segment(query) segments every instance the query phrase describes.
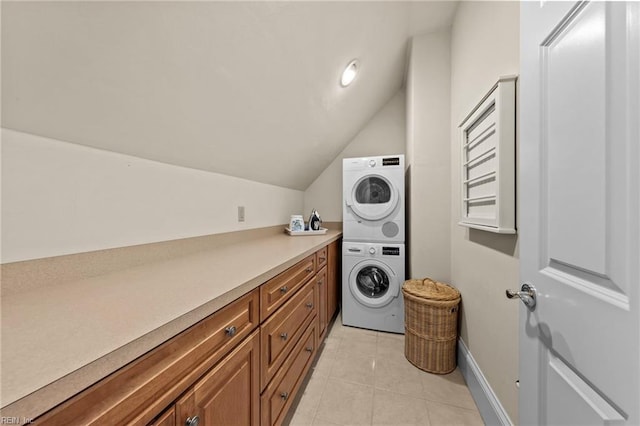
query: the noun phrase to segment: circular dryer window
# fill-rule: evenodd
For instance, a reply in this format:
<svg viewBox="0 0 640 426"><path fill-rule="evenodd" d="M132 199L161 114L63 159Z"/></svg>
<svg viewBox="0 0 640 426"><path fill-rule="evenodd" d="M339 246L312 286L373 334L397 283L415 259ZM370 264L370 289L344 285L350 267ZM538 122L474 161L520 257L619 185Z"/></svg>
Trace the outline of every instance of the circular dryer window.
<svg viewBox="0 0 640 426"><path fill-rule="evenodd" d="M358 184L355 191L356 201L361 204L377 204L388 203L391 199L392 190L388 182L377 176L370 176L372 177L367 177L361 180Z"/></svg>
<svg viewBox="0 0 640 426"><path fill-rule="evenodd" d="M351 199L347 204L349 205L356 215L366 220L379 220L383 219L393 212L398 203L398 191L384 176L376 175L367 175L359 179L352 188Z"/></svg>
<svg viewBox="0 0 640 426"><path fill-rule="evenodd" d="M395 298L398 294L399 288L396 275L392 272L388 266L374 259L372 259L361 262L352 269L349 280L349 286L354 297L358 302L366 306L375 308L385 306Z"/></svg>

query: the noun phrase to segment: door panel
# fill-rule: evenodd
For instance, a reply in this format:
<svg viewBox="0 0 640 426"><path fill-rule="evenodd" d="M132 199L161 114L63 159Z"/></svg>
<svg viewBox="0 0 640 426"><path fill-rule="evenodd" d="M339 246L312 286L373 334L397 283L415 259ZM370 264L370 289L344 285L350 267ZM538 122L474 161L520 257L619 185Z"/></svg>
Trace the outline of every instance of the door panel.
<svg viewBox="0 0 640 426"><path fill-rule="evenodd" d="M548 124L542 128L542 140L547 152L546 158L542 158L542 167L548 170L548 183L542 189L547 191L542 198L548 200L548 224L545 234L548 238L549 258L598 274L605 274L606 194L606 139L605 70L606 60L605 37L596 37L605 31L606 3L596 3L585 7L580 13L571 14L541 47L542 58L541 71L542 99L541 105L543 122ZM591 248L588 250L575 250L574 244ZM587 37L595 38L586 42ZM582 102L575 102L578 97Z"/></svg>
<svg viewBox="0 0 640 426"><path fill-rule="evenodd" d="M547 411L547 418L541 423L546 424L568 424L591 425L604 424L611 425L624 424L624 419L617 410L598 394L595 390L560 359L547 352L548 361L547 376L547 386L548 392L546 396Z"/></svg>
<svg viewBox="0 0 640 426"><path fill-rule="evenodd" d="M640 72L637 61L640 56L638 3L611 2L522 2L521 7L520 149L520 187L521 279L536 287L538 303L533 311L521 306L520 371L520 423L528 424L639 424L640 324L638 310L640 277L638 241L640 236L638 129Z"/></svg>

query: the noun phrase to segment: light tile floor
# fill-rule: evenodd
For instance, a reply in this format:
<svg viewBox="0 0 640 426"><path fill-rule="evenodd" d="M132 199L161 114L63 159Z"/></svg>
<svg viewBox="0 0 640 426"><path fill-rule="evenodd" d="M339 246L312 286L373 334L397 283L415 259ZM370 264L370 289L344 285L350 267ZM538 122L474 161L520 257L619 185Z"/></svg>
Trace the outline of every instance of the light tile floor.
<svg viewBox="0 0 640 426"><path fill-rule="evenodd" d="M325 342L325 346L291 420L290 426L310 425L483 425L482 419L461 374L457 369L448 375L429 374L410 364L404 356L404 336L343 326L339 316L334 323Z"/></svg>

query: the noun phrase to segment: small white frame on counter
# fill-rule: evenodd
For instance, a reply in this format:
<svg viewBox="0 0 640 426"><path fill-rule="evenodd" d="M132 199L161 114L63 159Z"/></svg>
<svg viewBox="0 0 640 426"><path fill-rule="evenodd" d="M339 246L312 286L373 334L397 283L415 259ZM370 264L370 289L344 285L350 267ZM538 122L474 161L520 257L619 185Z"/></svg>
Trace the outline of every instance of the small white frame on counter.
<svg viewBox="0 0 640 426"><path fill-rule="evenodd" d="M516 198L515 177L516 168L515 163L516 89L515 84L518 76L501 76L498 81L461 123L459 127L461 136L461 218L459 225L501 234L516 234L515 202Z"/></svg>

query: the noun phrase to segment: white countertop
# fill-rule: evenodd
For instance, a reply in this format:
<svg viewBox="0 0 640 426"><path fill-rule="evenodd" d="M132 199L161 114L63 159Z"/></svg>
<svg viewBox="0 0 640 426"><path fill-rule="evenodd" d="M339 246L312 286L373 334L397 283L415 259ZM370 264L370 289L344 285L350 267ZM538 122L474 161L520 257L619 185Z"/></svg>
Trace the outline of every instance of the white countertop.
<svg viewBox="0 0 640 426"><path fill-rule="evenodd" d="M79 392L216 311L340 236L341 232L330 229L326 235L293 237L281 234L262 237L102 275L1 297L2 332L1 397L2 415L34 418Z"/></svg>

